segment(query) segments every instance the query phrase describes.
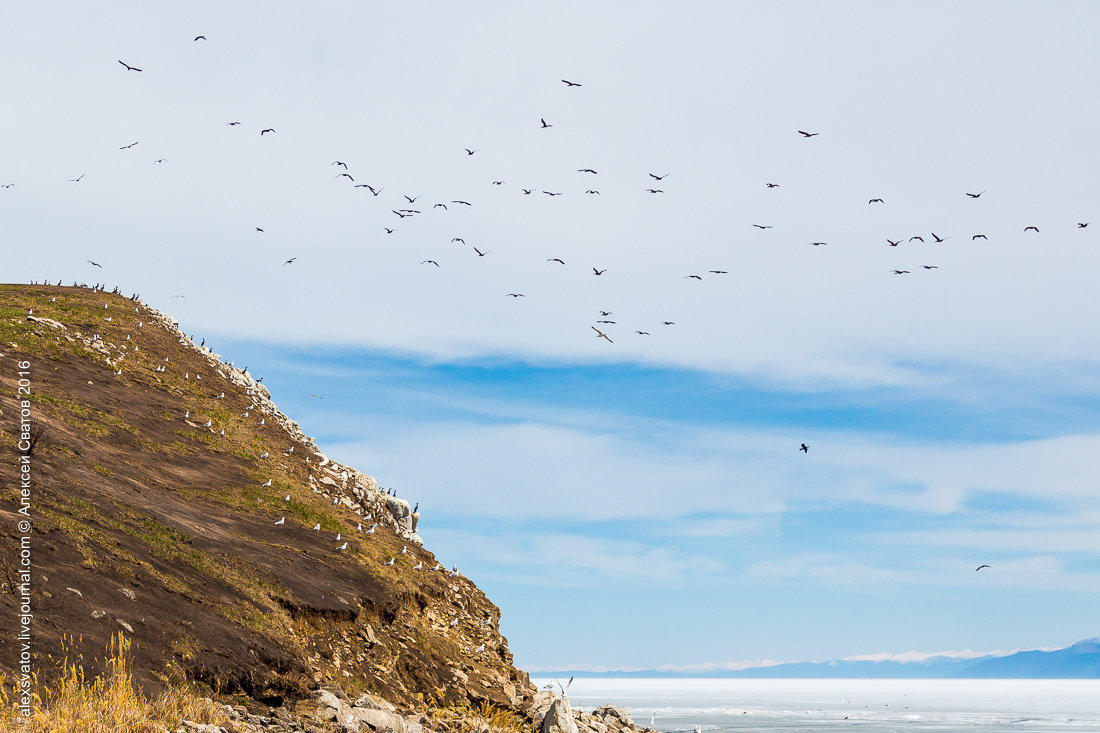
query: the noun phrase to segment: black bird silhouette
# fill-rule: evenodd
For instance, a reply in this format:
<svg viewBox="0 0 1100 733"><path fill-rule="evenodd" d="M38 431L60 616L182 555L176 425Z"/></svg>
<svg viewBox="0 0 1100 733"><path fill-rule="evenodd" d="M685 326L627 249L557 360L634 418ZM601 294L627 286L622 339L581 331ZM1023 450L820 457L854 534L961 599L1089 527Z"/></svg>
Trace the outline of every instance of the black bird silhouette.
<svg viewBox="0 0 1100 733"><path fill-rule="evenodd" d="M478 254L479 257L483 257L490 252L492 251L490 250L485 251L487 252L482 252L475 247L473 247L474 251Z"/></svg>
<svg viewBox="0 0 1100 733"><path fill-rule="evenodd" d="M546 123L545 119L540 118L541 126L543 128L549 128L554 126L547 123Z"/></svg>
<svg viewBox="0 0 1100 733"><path fill-rule="evenodd" d="M909 239L909 241L918 240L922 242L926 241L922 237L918 236L914 236Z"/></svg>
<svg viewBox="0 0 1100 733"><path fill-rule="evenodd" d="M1087 222L1078 222L1077 226L1082 229L1087 227L1090 224Z"/></svg>
<svg viewBox="0 0 1100 733"><path fill-rule="evenodd" d="M670 325L675 325L675 323L673 322L663 321L662 324L663 325L669 326Z"/></svg>
<svg viewBox="0 0 1100 733"><path fill-rule="evenodd" d="M638 331L634 332L639 335L650 335L648 332Z"/></svg>
<svg viewBox="0 0 1100 733"><path fill-rule="evenodd" d="M547 191L544 190L543 193L552 196L558 196L563 194L561 192L555 193Z"/></svg>
<svg viewBox="0 0 1100 733"><path fill-rule="evenodd" d="M205 36L203 35L199 35L194 38L194 41L203 40L207 40Z"/></svg>
<svg viewBox="0 0 1100 733"><path fill-rule="evenodd" d="M895 247L899 245L901 241L902 240L895 241L887 239L889 246Z"/></svg>
<svg viewBox="0 0 1100 733"><path fill-rule="evenodd" d="M16 184L2 184L4 185L0 185L0 188L5 188L5 189L13 187Z"/></svg>
<svg viewBox="0 0 1100 733"><path fill-rule="evenodd" d="M296 258L292 258L283 263L283 266L290 264L291 264L298 258L294 257Z"/></svg>
<svg viewBox="0 0 1100 733"><path fill-rule="evenodd" d="M140 72L143 70L138 68L130 66L124 62L120 60L117 61L122 65L129 71L135 71Z"/></svg>
<svg viewBox="0 0 1100 733"><path fill-rule="evenodd" d="M603 324L610 324L615 325L617 322L609 320L598 320L595 322Z"/></svg>
<svg viewBox="0 0 1100 733"><path fill-rule="evenodd" d="M604 317L605 317L613 315L613 313L612 312L600 311L600 315Z"/></svg>
<svg viewBox="0 0 1100 733"><path fill-rule="evenodd" d="M755 224L754 223L753 227L758 228L763 230L773 228L772 226L759 225Z"/></svg>
<svg viewBox="0 0 1100 733"><path fill-rule="evenodd" d="M391 234L395 232L397 230L393 229L387 228L384 227L384 231L385 230L387 234Z"/></svg>
<svg viewBox="0 0 1100 733"><path fill-rule="evenodd" d="M934 241L938 243L942 242L946 239L938 237L933 231L932 235L934 239Z"/></svg>
<svg viewBox="0 0 1100 733"><path fill-rule="evenodd" d="M597 174L597 171L591 169L585 168L587 169L578 169L578 172L582 172L586 173Z"/></svg>
<svg viewBox="0 0 1100 733"><path fill-rule="evenodd" d="M648 175L652 178L658 181L660 181L669 176L671 174L665 174L661 176L658 176L654 174L650 173Z"/></svg>
<svg viewBox="0 0 1100 733"><path fill-rule="evenodd" d="M464 149L469 156L471 156L477 152L479 152L479 150Z"/></svg>
<svg viewBox="0 0 1100 733"><path fill-rule="evenodd" d="M684 279L693 279L702 280L701 276L695 275L688 275L690 276L685 276Z"/></svg>
<svg viewBox="0 0 1100 733"><path fill-rule="evenodd" d="M71 182L78 182L83 178L85 174L81 174L77 179L67 179Z"/></svg>
<svg viewBox="0 0 1100 733"><path fill-rule="evenodd" d="M102 269L102 266L98 263L89 260L87 262L93 265Z"/></svg>
<svg viewBox="0 0 1100 733"><path fill-rule="evenodd" d="M464 239L455 237L457 238L452 238L451 242L460 242L465 245L466 244L464 240Z"/></svg>
<svg viewBox="0 0 1100 733"><path fill-rule="evenodd" d="M390 210L397 215L402 219L406 217L407 215L400 212L396 210Z"/></svg>
<svg viewBox="0 0 1100 733"><path fill-rule="evenodd" d="M975 194L967 192L966 195L967 196L973 199L977 199L978 198L983 194L985 193L984 189L982 192Z"/></svg>
<svg viewBox="0 0 1100 733"><path fill-rule="evenodd" d="M579 87L583 86L581 84L562 79L561 81L570 87Z"/></svg>
<svg viewBox="0 0 1100 733"><path fill-rule="evenodd" d="M709 272L713 274L728 274L728 271L710 270Z"/></svg>
<svg viewBox="0 0 1100 733"><path fill-rule="evenodd" d="M807 444L803 443L800 446L799 450L803 451L803 452L808 454L809 447Z"/></svg>
<svg viewBox="0 0 1100 733"><path fill-rule="evenodd" d="M892 270L893 274L910 274L909 271L896 270Z"/></svg>
<svg viewBox="0 0 1100 733"><path fill-rule="evenodd" d="M449 210L446 204L440 203L438 203L433 206L433 208L437 208L441 207L445 209L445 210Z"/></svg>
<svg viewBox="0 0 1100 733"><path fill-rule="evenodd" d="M819 135L821 133L809 133L801 130L797 131L806 138L808 138Z"/></svg>
<svg viewBox="0 0 1100 733"><path fill-rule="evenodd" d="M223 126L234 126L242 124L242 123L238 121L234 121L234 122L227 123Z"/></svg>
<svg viewBox="0 0 1100 733"><path fill-rule="evenodd" d="M470 206L472 206L472 204L466 201L456 200L455 200L451 202L453 203L460 204Z"/></svg>
<svg viewBox="0 0 1100 733"><path fill-rule="evenodd" d="M827 245L827 243L823 242L812 242L808 244L811 246L818 246Z"/></svg>
<svg viewBox="0 0 1100 733"><path fill-rule="evenodd" d="M346 177L350 180L354 182L354 178L347 173L341 173L343 174L339 174L335 177Z"/></svg>
<svg viewBox="0 0 1100 733"><path fill-rule="evenodd" d="M165 159L159 159L153 162L154 165L163 162L167 162L167 160Z"/></svg>
<svg viewBox="0 0 1100 733"><path fill-rule="evenodd" d="M604 270L599 270L594 267L593 268L594 274L598 276L602 275L603 273L607 271L606 267Z"/></svg>
<svg viewBox="0 0 1100 733"><path fill-rule="evenodd" d="M1029 227L1025 227L1025 232L1029 230L1032 230L1039 234L1039 230L1037 227L1033 226L1027 226Z"/></svg>
<svg viewBox="0 0 1100 733"><path fill-rule="evenodd" d="M501 181L493 181L491 185L503 185L507 182Z"/></svg>
<svg viewBox="0 0 1100 733"><path fill-rule="evenodd" d="M276 130L272 128L268 128L261 130L261 136L269 132L274 133L276 132Z"/></svg>
<svg viewBox="0 0 1100 733"><path fill-rule="evenodd" d="M563 265L565 265L564 261L558 258L550 258L546 260L548 261L557 262Z"/></svg>
<svg viewBox="0 0 1100 733"><path fill-rule="evenodd" d="M134 143L118 148L121 149L128 149L138 144L138 141Z"/></svg>
<svg viewBox="0 0 1100 733"><path fill-rule="evenodd" d="M976 572L984 568L990 568L992 567L986 564L984 564L975 569L975 573Z"/></svg>
<svg viewBox="0 0 1100 733"><path fill-rule="evenodd" d="M511 297L515 298L522 297L527 297L523 294L515 293L509 293L505 295L507 296L505 297Z"/></svg>
<svg viewBox="0 0 1100 733"><path fill-rule="evenodd" d="M533 193L534 189L520 189L523 191L524 195L528 195L532 193Z"/></svg>
<svg viewBox="0 0 1100 733"><path fill-rule="evenodd" d="M982 234L977 234L972 236L972 241L977 239L979 238L987 240L988 238L986 235Z"/></svg>
<svg viewBox="0 0 1100 733"><path fill-rule="evenodd" d="M600 192L595 190L586 190L586 194L591 194L600 195Z"/></svg>
<svg viewBox="0 0 1100 733"><path fill-rule="evenodd" d="M264 232L264 229L257 227L255 227L255 231L260 232Z"/></svg>
<svg viewBox="0 0 1100 733"><path fill-rule="evenodd" d="M920 267L927 270L934 269L939 269L938 266L929 266L925 265Z"/></svg>
<svg viewBox="0 0 1100 733"><path fill-rule="evenodd" d="M880 203L884 203L884 201L880 198L873 198L868 201L868 205L869 204L877 202Z"/></svg>
<svg viewBox="0 0 1100 733"><path fill-rule="evenodd" d="M348 170L347 165L343 162L339 161L335 161L330 165L337 165L341 166L345 168L345 170Z"/></svg>
<svg viewBox="0 0 1100 733"><path fill-rule="evenodd" d="M432 260L426 260L419 263L422 265L428 263L435 265L435 266L439 267L439 265L436 261Z"/></svg>
<svg viewBox="0 0 1100 733"><path fill-rule="evenodd" d="M610 344L614 342L604 333L600 331L593 326L591 327L596 333L598 338L602 338L606 339Z"/></svg>
<svg viewBox="0 0 1100 733"><path fill-rule="evenodd" d="M655 189L646 189L646 191L652 194L663 193L664 193L663 190Z"/></svg>
<svg viewBox="0 0 1100 733"><path fill-rule="evenodd" d="M778 185L780 184L769 183L765 183L766 187L771 188L781 187Z"/></svg>
<svg viewBox="0 0 1100 733"><path fill-rule="evenodd" d="M420 196L413 198L406 195L403 196L408 200L410 204L415 202L416 200L420 198Z"/></svg>

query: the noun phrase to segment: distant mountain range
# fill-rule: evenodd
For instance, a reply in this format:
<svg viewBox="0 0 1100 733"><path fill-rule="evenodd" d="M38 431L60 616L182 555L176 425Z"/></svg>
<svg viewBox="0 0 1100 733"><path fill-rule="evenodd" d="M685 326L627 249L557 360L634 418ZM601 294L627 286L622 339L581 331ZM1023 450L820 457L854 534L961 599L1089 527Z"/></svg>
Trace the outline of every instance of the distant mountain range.
<svg viewBox="0 0 1100 733"><path fill-rule="evenodd" d="M804 662L770 664L739 669L689 668L620 671L553 671L554 676L600 677L677 678L961 678L994 679L998 678L1043 679L1100 678L1100 636L1078 642L1066 648L1050 651L1038 650L1009 653L958 653L890 655L832 660L818 663ZM534 672L533 677L545 676L550 672Z"/></svg>

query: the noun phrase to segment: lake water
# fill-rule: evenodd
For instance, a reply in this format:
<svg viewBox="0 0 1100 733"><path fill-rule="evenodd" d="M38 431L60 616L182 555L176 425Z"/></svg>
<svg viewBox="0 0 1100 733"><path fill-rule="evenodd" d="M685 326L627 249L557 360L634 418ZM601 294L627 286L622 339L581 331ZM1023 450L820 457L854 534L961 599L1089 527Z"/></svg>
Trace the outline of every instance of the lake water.
<svg viewBox="0 0 1100 733"><path fill-rule="evenodd" d="M846 730L856 733L943 731L967 730L977 733L1067 731L1100 731L1100 680L887 680L627 679L585 678L575 679L568 693L573 708L589 711L606 702L628 708L637 724L645 727L653 719L655 729L668 732L691 731L697 725L705 733L744 731ZM539 688L552 680L541 677L531 679Z"/></svg>

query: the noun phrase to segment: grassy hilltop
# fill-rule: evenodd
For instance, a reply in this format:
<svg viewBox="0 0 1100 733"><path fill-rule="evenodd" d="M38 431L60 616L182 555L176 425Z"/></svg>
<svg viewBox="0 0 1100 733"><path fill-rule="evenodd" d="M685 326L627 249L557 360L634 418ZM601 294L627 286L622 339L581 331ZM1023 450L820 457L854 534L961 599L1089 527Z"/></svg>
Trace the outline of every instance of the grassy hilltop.
<svg viewBox="0 0 1100 733"><path fill-rule="evenodd" d="M75 287L2 285L0 289L0 435L0 507L5 575L0 575L0 613L11 627L0 636L0 671L12 680L17 653L15 640L18 476L17 362L30 362L30 397L38 441L33 452L32 540L35 667L43 682L60 679L63 660L78 661L91 673L103 672L102 653L119 630L127 637L134 679L148 691L164 689L172 679L196 681L216 696L264 706L291 705L321 685L337 686L350 697L369 691L407 710L424 703L446 706L475 702L521 711L534 693L525 674L517 670L499 629L500 612L469 579L437 570L433 553L415 544L371 478L328 460L269 400L266 388L189 341L166 316L121 295ZM356 530L377 524L373 535Z"/></svg>

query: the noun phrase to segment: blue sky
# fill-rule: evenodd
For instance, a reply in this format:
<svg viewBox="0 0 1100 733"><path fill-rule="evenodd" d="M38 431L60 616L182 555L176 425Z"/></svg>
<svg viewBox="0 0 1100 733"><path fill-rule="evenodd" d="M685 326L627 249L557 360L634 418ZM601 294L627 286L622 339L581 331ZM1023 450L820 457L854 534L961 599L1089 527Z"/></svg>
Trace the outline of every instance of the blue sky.
<svg viewBox="0 0 1100 733"><path fill-rule="evenodd" d="M0 224L8 279L101 282L136 293L270 385L279 404L330 452L422 505L428 546L477 581L504 610L503 625L521 664L533 668L686 665L924 651L1062 646L1093 635L1100 552L1100 319L1095 305L1100 246L1095 190L1099 6L1090 2L634 2L529 4L200 2L167 5L123 1L10 4L0 9L1 137Z"/></svg>

